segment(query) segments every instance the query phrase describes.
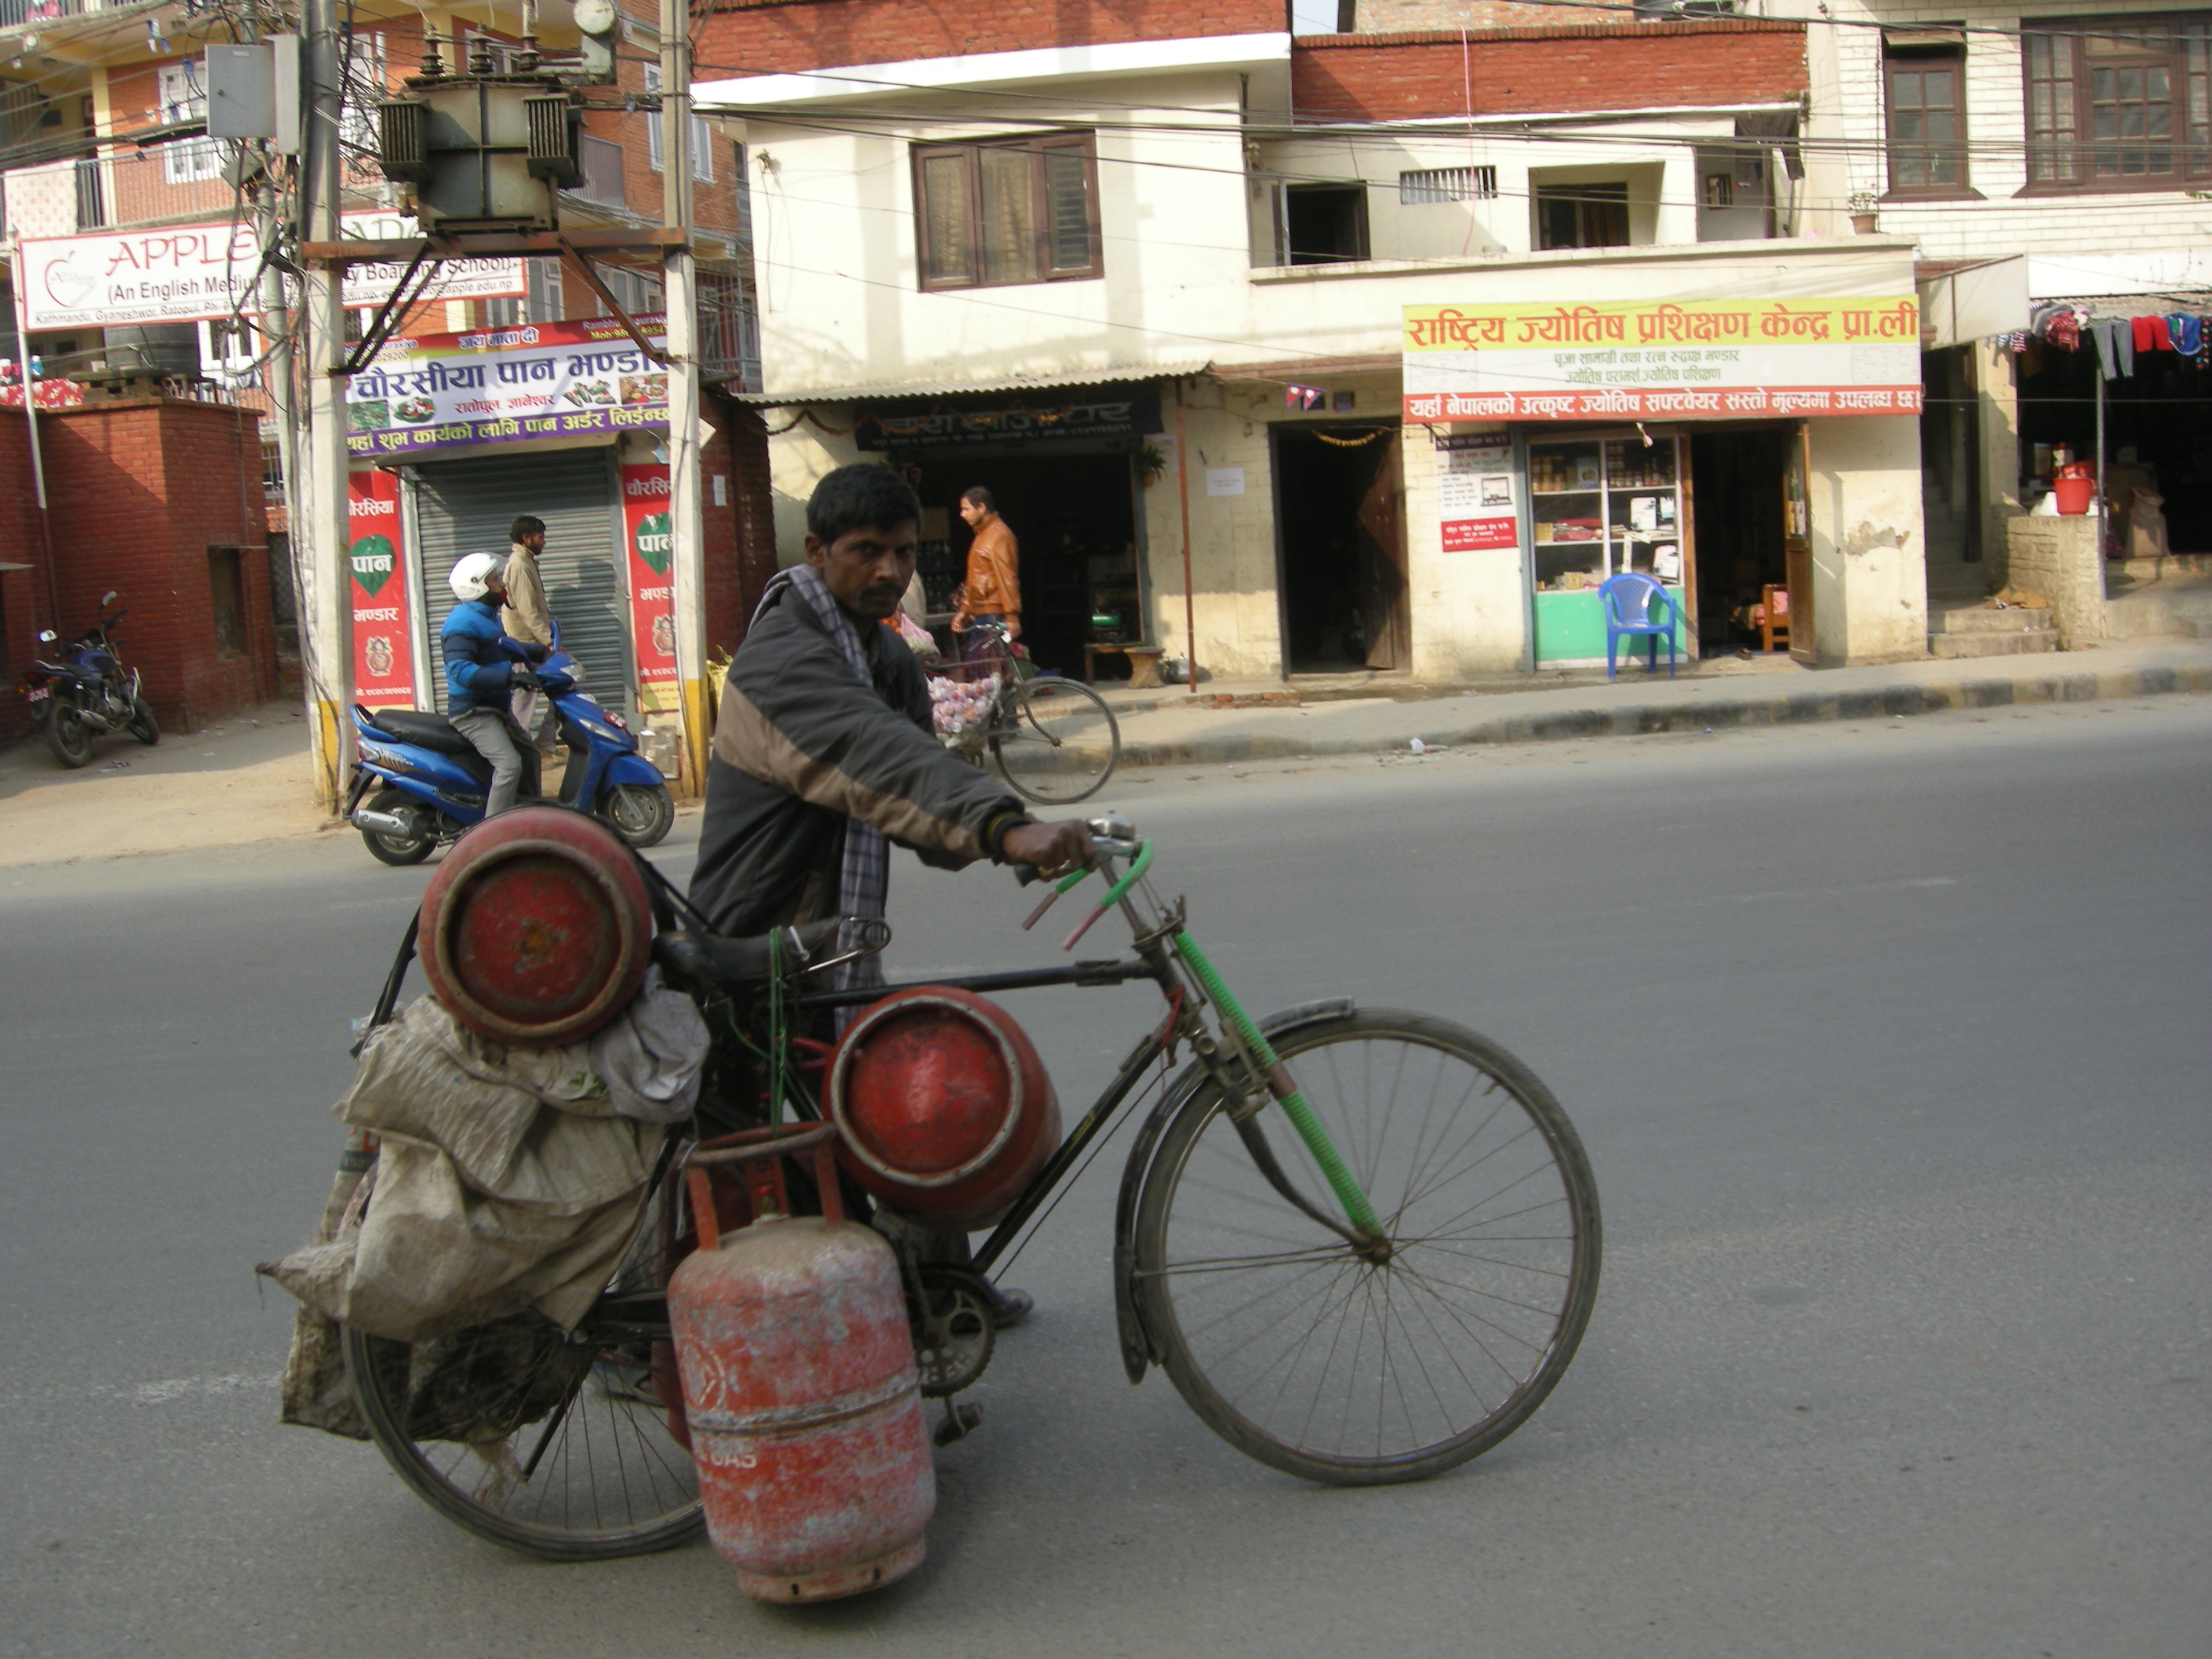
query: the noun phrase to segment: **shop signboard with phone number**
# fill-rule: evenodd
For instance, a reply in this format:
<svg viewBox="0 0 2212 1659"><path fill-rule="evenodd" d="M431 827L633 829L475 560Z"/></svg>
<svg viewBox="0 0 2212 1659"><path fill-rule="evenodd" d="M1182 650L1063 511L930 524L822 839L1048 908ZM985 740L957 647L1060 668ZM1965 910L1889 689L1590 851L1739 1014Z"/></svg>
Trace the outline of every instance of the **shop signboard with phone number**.
<svg viewBox="0 0 2212 1659"><path fill-rule="evenodd" d="M592 319L407 337L388 343L374 365L350 376L348 386L349 451L358 458L415 453L436 448L540 439L587 438L667 426L668 374L613 319ZM664 321L658 316L637 319L658 348Z"/></svg>
<svg viewBox="0 0 2212 1659"><path fill-rule="evenodd" d="M1913 296L1880 296L1408 307L1403 308L1403 415L1411 421L1740 420L1781 416L1917 415L1922 408L1919 309Z"/></svg>
<svg viewBox="0 0 2212 1659"><path fill-rule="evenodd" d="M397 476L387 471L370 470L351 471L348 477L349 552L356 698L366 707L412 708L417 702L406 579L401 554L402 532Z"/></svg>
<svg viewBox="0 0 2212 1659"><path fill-rule="evenodd" d="M670 713L681 711L680 683L675 649L670 472L665 465L638 465L620 468L623 512L640 712Z"/></svg>

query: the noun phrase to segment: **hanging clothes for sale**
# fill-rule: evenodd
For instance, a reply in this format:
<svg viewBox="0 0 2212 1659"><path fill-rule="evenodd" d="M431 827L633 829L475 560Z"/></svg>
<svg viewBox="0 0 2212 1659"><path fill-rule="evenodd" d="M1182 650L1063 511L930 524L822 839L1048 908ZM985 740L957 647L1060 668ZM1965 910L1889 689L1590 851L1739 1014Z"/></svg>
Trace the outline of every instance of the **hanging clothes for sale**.
<svg viewBox="0 0 2212 1659"><path fill-rule="evenodd" d="M2185 356L2195 357L2203 349L2203 334L2199 318L2177 313L2166 319L2173 350Z"/></svg>

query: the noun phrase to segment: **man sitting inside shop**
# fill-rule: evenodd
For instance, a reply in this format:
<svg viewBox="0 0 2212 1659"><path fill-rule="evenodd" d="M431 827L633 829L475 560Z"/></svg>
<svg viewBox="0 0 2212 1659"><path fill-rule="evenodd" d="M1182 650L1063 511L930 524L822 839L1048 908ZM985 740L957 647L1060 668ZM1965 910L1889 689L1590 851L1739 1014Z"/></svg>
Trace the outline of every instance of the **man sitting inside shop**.
<svg viewBox="0 0 2212 1659"><path fill-rule="evenodd" d="M833 915L883 916L891 842L911 848L925 863L954 870L981 859L1061 872L1088 862L1088 832L1080 820L1037 823L1001 781L950 753L934 736L927 685L913 653L887 623L913 576L921 507L912 488L887 467L855 463L823 477L808 501L805 562L772 578L728 672L712 750L700 851L690 895L719 933L747 936ZM840 987L883 982L879 961L870 956L836 970ZM1021 1292L1002 1292L1000 1323L1012 1324L1030 1305ZM932 1248L964 1261L965 1240L956 1236Z"/></svg>

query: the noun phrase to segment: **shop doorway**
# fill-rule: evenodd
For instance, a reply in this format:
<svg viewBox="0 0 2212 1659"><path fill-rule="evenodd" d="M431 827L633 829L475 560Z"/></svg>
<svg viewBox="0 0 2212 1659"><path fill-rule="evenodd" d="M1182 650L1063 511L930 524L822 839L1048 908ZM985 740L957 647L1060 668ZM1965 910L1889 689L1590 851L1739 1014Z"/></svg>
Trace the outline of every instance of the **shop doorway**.
<svg viewBox="0 0 2212 1659"><path fill-rule="evenodd" d="M1786 648L1809 661L1812 647L1809 544L1805 534L1807 511L1799 427L1779 424L1759 428L1693 433L1690 446L1696 541L1696 599L1701 655L1710 656Z"/></svg>
<svg viewBox="0 0 2212 1659"><path fill-rule="evenodd" d="M562 647L586 668L585 688L602 705L628 714L636 710L627 574L623 559L620 498L611 448L423 463L406 468L419 574L423 660L438 711L447 708L447 681L437 645L438 629L454 603L447 580L455 562L471 551L507 556L512 519L530 513L546 522L548 540L538 562L550 611L561 625Z"/></svg>
<svg viewBox="0 0 2212 1659"><path fill-rule="evenodd" d="M2166 550L2175 553L2212 553L2212 353L2185 357L2173 350L2135 352L2131 369L2104 383L2105 487L2115 509L2109 530L2124 550L2135 543L2130 514L2139 489L2160 497ZM2088 339L2070 352L2039 339L2019 358L2018 404L2021 485L2030 502L2049 487L2059 452L2094 465L2098 459L2098 351Z"/></svg>
<svg viewBox="0 0 2212 1659"><path fill-rule="evenodd" d="M1279 552L1279 578L1285 668L1291 674L1405 670L1410 666L1410 624L1400 428L1395 425L1274 425L1271 431Z"/></svg>
<svg viewBox="0 0 2212 1659"><path fill-rule="evenodd" d="M897 457L922 499L925 516L918 561L928 609L938 617L951 611L951 591L963 580L972 533L958 513L959 503L970 486L987 488L1018 543L1023 639L1038 665L1078 679L1087 676L1085 645L1146 642L1135 507L1138 483L1130 453L1060 455L995 453L987 445L970 449ZM1102 653L1096 657L1100 678L1127 677L1127 657Z"/></svg>

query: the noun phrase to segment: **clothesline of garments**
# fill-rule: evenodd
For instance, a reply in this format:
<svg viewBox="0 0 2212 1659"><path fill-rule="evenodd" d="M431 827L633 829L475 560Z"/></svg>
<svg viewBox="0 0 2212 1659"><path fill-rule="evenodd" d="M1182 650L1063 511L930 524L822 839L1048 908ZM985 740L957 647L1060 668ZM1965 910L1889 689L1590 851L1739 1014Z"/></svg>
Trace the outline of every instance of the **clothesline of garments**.
<svg viewBox="0 0 2212 1659"><path fill-rule="evenodd" d="M2041 301L2032 309L2029 328L1994 337L1993 345L2024 355L2043 346L2073 351L2088 343L2097 350L2101 374L2107 380L2136 374L2137 356L2171 352L2202 368L2212 365L2212 316L2180 313L2119 317L2094 317L2087 308L2069 301Z"/></svg>

